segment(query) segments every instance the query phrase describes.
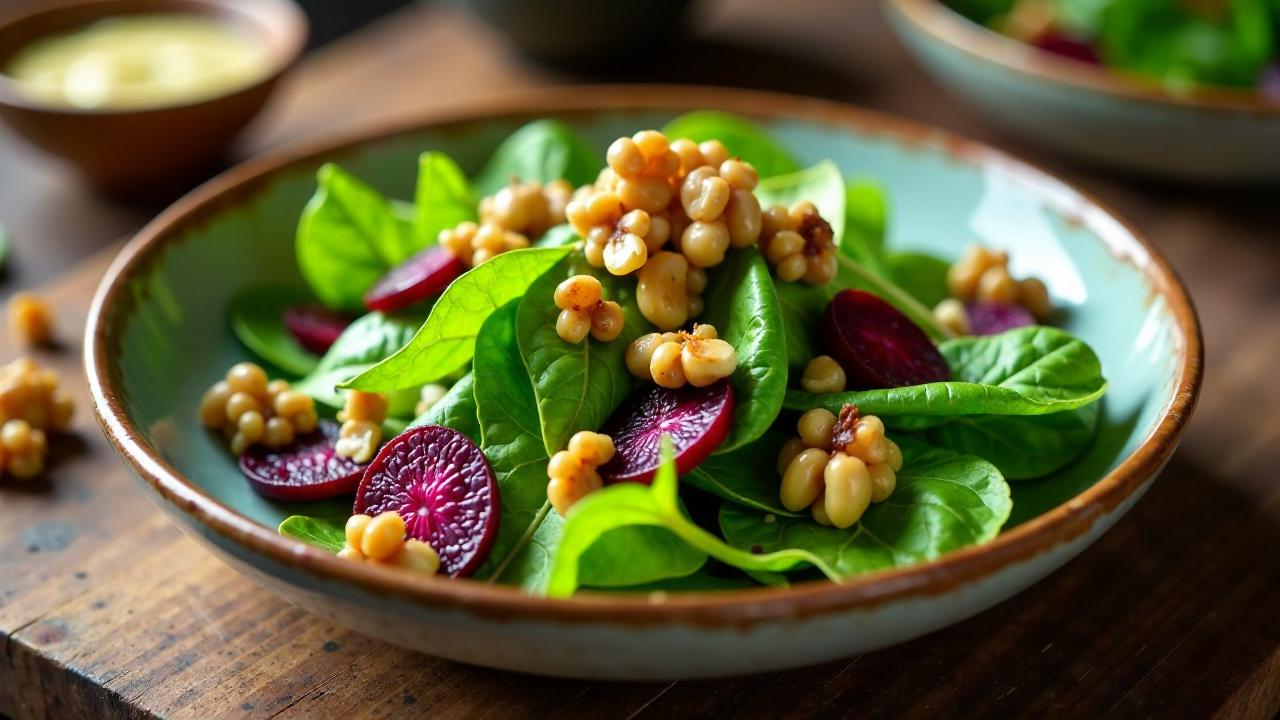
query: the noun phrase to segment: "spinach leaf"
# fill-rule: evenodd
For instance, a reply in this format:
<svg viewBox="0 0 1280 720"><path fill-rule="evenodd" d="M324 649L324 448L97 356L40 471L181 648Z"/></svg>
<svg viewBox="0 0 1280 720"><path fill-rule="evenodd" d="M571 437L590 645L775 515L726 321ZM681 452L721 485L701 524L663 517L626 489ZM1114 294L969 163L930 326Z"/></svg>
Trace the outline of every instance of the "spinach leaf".
<svg viewBox="0 0 1280 720"><path fill-rule="evenodd" d="M751 163L763 179L794 172L800 168L792 156L767 133L755 124L743 118L727 113L709 110L699 110L682 115L665 124L663 131L671 140L686 138L699 142L715 139L722 141L731 154Z"/></svg>
<svg viewBox="0 0 1280 720"><path fill-rule="evenodd" d="M448 427L463 433L479 445L482 439L474 393L474 374L468 373L457 380L443 397L410 423L411 427L432 425Z"/></svg>
<svg viewBox="0 0 1280 720"><path fill-rule="evenodd" d="M528 590L539 591L545 586L547 550L559 544L560 518L551 512L546 497L548 456L543 447L534 392L521 359L516 339L516 301L511 301L489 317L477 338L474 370L476 403L481 427L483 449L496 474L501 492L502 513L497 536L485 572L495 579L514 582ZM581 567L582 583L599 586L631 585L695 572L706 558L661 528L631 527L611 530L582 556Z"/></svg>
<svg viewBox="0 0 1280 720"><path fill-rule="evenodd" d="M363 310L362 296L391 267L409 256L401 224L396 220L390 202L373 188L332 164L325 164L317 173L317 190L302 212L297 231L296 250L299 269L313 292L328 307L344 310Z"/></svg>
<svg viewBox="0 0 1280 720"><path fill-rule="evenodd" d="M570 247L554 248L530 248L506 252L466 272L451 284L437 300L427 320L409 342L393 354L344 384L344 388L382 392L432 382L461 368L473 355L475 337L485 319L497 308L524 293L532 283L571 251Z"/></svg>
<svg viewBox="0 0 1280 720"><path fill-rule="evenodd" d="M833 289L827 286L815 286L800 282L793 283L777 282L775 287L779 302L780 316L782 320L787 348L787 356L790 367L800 370L815 356L821 353L823 344L819 332L819 326L827 305L833 296Z"/></svg>
<svg viewBox="0 0 1280 720"><path fill-rule="evenodd" d="M1093 402L1104 394L1106 387L1099 359L1086 343L1057 328L1032 326L1013 330L994 336L956 339L942 344L940 349L950 366L955 380L914 386L817 395L795 390L787 392L785 407L799 411L821 406L836 413L845 404L854 402L864 413L886 416L1041 415L1075 409Z"/></svg>
<svg viewBox="0 0 1280 720"><path fill-rule="evenodd" d="M512 133L494 152L488 163L475 179L475 186L483 196L493 194L516 178L525 181L545 183L561 179L568 180L574 187L593 182L604 163L604 158L567 124L553 119L542 119L527 124Z"/></svg>
<svg viewBox="0 0 1280 720"><path fill-rule="evenodd" d="M717 328L719 336L736 348L737 366L731 378L735 393L735 411L731 432L717 452L728 452L759 438L772 424L781 409L787 383L787 350L779 302L768 265L755 248L747 248L728 257L724 263L714 269L704 295L707 309L704 320Z"/></svg>
<svg viewBox="0 0 1280 720"><path fill-rule="evenodd" d="M788 434L772 429L758 440L730 453L712 455L680 479L682 483L746 507L779 515L798 515L782 507L779 498L780 479L776 472L777 458L782 446L788 439Z"/></svg>
<svg viewBox="0 0 1280 720"><path fill-rule="evenodd" d="M339 336L313 371L295 385L295 389L330 407L341 408L345 403L345 394L337 389L339 385L366 370L404 345L413 335L424 319L422 313L410 311L389 315L378 312L368 313L355 321ZM394 417L407 417L412 415L417 402L419 385L390 393L389 414Z"/></svg>
<svg viewBox="0 0 1280 720"><path fill-rule="evenodd" d="M295 375L305 375L313 371L319 362L319 358L299 344L283 323L283 315L288 308L312 302L306 293L300 290L277 286L259 286L245 289L232 298L228 311L229 321L233 332L239 341L260 358L286 372Z"/></svg>
<svg viewBox="0 0 1280 720"><path fill-rule="evenodd" d="M887 201L881 186L870 179L846 182L846 197L845 204L846 214L844 235L840 239L840 250L879 275L885 275L885 241L888 211Z"/></svg>
<svg viewBox="0 0 1280 720"><path fill-rule="evenodd" d="M1100 402L1095 402L1078 409L1045 415L1031 416L967 416L953 418L929 430L926 436L931 444L963 454L981 457L996 466L1008 480L1018 480L1042 477L1062 468L1084 452L1095 436L1100 412Z"/></svg>
<svg viewBox="0 0 1280 720"><path fill-rule="evenodd" d="M414 219L415 250L435 244L441 231L453 227L462 222L477 219L477 198L461 169L447 155L437 152L426 152L421 155L419 161L419 172L415 197L416 213Z"/></svg>
<svg viewBox="0 0 1280 720"><path fill-rule="evenodd" d="M530 285L517 313L517 336L525 366L533 383L544 444L548 455L565 448L571 435L582 430L596 430L631 392L637 381L626 368L624 358L628 343L653 329L640 313L635 300L635 285L589 266L578 253L565 259ZM618 302L623 310L625 324L621 335L612 342L602 343L590 338L576 344L568 343L559 338L555 328L558 311L553 298L555 289L562 280L575 274L592 274L601 281L605 298Z"/></svg>
<svg viewBox="0 0 1280 720"><path fill-rule="evenodd" d="M721 504L720 525L726 539L736 548L768 553L802 549L818 557L824 566L843 578L883 568L901 567L934 559L948 552L992 539L1004 524L1013 508L1008 485L995 467L982 459L906 442L903 446L906 464L897 476L897 486L891 497L868 508L860 521L848 530L821 526L808 518L790 518L759 514L728 502Z"/></svg>
<svg viewBox="0 0 1280 720"><path fill-rule="evenodd" d="M537 247L559 247L572 244L579 241L579 238L570 225L566 224L561 224L548 229L542 236L535 241L534 245Z"/></svg>
<svg viewBox="0 0 1280 720"><path fill-rule="evenodd" d="M843 176L834 162L827 160L810 167L785 175L766 177L759 182L755 192L762 206L766 210L773 205L778 204L788 207L799 201L808 201L814 204L822 218L830 224L837 244L842 245L846 233L847 207L848 196Z"/></svg>
<svg viewBox="0 0 1280 720"><path fill-rule="evenodd" d="M931 308L950 296L947 278L950 266L949 262L927 254L912 252L889 253L886 259L887 274L905 291L926 307Z"/></svg>
<svg viewBox="0 0 1280 720"><path fill-rule="evenodd" d="M779 552L758 554L730 546L689 519L680 509L673 449L669 438L664 437L661 452L662 463L650 487L633 483L614 484L593 493L577 503L564 521L561 539L553 557L547 587L548 596L562 597L571 595L580 585L579 569L582 556L605 533L618 528L644 526L664 528L695 549L734 567L748 571L782 572L804 563L814 565L835 581L841 575L815 555L804 549L786 549Z"/></svg>
<svg viewBox="0 0 1280 720"><path fill-rule="evenodd" d="M345 530L342 524L330 520L312 517L294 515L287 518L281 522L278 528L279 534L297 539L324 550L335 553L341 551L345 545Z"/></svg>

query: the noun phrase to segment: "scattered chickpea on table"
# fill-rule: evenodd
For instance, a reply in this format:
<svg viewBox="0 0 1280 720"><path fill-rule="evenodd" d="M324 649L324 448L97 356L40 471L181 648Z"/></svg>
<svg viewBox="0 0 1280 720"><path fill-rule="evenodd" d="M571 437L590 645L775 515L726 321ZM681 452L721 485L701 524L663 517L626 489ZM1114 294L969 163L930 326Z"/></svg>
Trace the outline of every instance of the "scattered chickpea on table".
<svg viewBox="0 0 1280 720"><path fill-rule="evenodd" d="M74 410L74 402L69 392L61 386L61 379L54 370L42 367L31 358L20 358L0 367L0 468L14 478L28 479L40 474L44 469L48 451L48 432L64 432L69 429Z"/></svg>

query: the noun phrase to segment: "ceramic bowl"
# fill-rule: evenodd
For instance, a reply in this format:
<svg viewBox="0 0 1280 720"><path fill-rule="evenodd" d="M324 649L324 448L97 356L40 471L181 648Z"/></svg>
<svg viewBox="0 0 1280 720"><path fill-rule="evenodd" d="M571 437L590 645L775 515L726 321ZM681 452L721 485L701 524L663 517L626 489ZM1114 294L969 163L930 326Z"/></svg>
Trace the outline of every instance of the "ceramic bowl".
<svg viewBox="0 0 1280 720"><path fill-rule="evenodd" d="M952 93L985 113L992 121L1031 140L1054 148L1069 157L1179 181L1262 183L1280 181L1280 105L1268 102L1253 91L1205 87L1180 94L1134 77L1063 58L1000 35L966 19L937 0L883 0L890 23L921 65Z"/></svg>
<svg viewBox="0 0 1280 720"><path fill-rule="evenodd" d="M27 97L17 83L0 72L0 116L21 136L51 154L69 162L100 192L124 198L173 197L204 171L209 171L233 137L262 109L279 80L304 49L307 35L307 19L290 0L52 0L41 3L19 3L0 12L0 69L6 66L13 55L31 42L51 34L69 31L108 17L133 14L174 13L209 16L251 34L268 49L270 67L258 81L228 93L196 102L132 110L87 110L41 103Z"/></svg>
<svg viewBox="0 0 1280 720"><path fill-rule="evenodd" d="M634 679L710 676L773 670L834 659L919 636L989 608L1044 576L1087 547L1139 499L1174 450L1195 403L1201 380L1201 342L1197 319L1185 289L1155 249L1120 219L1065 183L985 146L906 121L816 100L709 88L605 87L544 90L447 119L396 128L251 162L212 180L172 206L134 238L107 273L94 302L87 330L86 366L100 423L149 496L186 531L236 568L288 600L360 632L434 655L499 668L563 676ZM912 567L870 574L839 585L822 582L711 594L629 595L584 593L571 599L547 599L480 582L408 575L386 568L345 561L274 532L282 517L315 509L274 503L252 494L221 440L200 428L195 411L201 392L246 354L227 331L226 304L240 289L260 283L298 282L291 243L298 215L314 188L314 172L323 161L336 161L394 197L411 197L419 152L440 148L474 172L503 137L529 119L551 115L569 122L602 149L612 139L702 106L724 109L757 119L805 163L831 158L849 175L876 178L892 198L891 245L954 256L974 240L1012 250L1015 271L1047 279L1056 304L1066 309L1066 326L1097 349L1110 382L1098 441L1082 460L1053 478L1015 484L1012 524L994 541Z"/></svg>

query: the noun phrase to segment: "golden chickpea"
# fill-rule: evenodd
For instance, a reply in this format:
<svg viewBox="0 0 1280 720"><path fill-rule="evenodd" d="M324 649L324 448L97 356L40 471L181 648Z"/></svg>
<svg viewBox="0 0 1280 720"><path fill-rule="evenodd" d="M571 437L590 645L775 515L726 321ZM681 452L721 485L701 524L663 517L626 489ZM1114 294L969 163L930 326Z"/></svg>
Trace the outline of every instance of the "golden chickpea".
<svg viewBox="0 0 1280 720"><path fill-rule="evenodd" d="M292 419L308 411L314 411L314 400L305 394L291 390L286 390L276 395L273 405L276 415Z"/></svg>
<svg viewBox="0 0 1280 720"><path fill-rule="evenodd" d="M612 301L604 301L591 316L591 336L599 342L611 342L619 337L624 327L625 320L621 306L617 303Z"/></svg>
<svg viewBox="0 0 1280 720"><path fill-rule="evenodd" d="M718 168L730 157L729 151L721 141L717 140L709 140L701 143L697 146L705 164Z"/></svg>
<svg viewBox="0 0 1280 720"><path fill-rule="evenodd" d="M859 458L867 463L875 463L884 462L888 459L889 449L885 433L885 429L882 420L875 416L862 416L854 423L853 432L853 440L840 450L846 453Z"/></svg>
<svg viewBox="0 0 1280 720"><path fill-rule="evenodd" d="M214 429L222 427L228 422L227 415L227 405L232 393L229 384L225 381L219 381L207 390L202 397L199 408L199 413L202 424L207 428Z"/></svg>
<svg viewBox="0 0 1280 720"><path fill-rule="evenodd" d="M939 302L933 312L934 317L937 322L957 335L971 335L971 327L965 306L960 300L953 298L948 298Z"/></svg>
<svg viewBox="0 0 1280 720"><path fill-rule="evenodd" d="M808 263L802 254L796 254L788 257L777 265L776 271L779 278L785 282L793 282L799 280L804 277L808 270Z"/></svg>
<svg viewBox="0 0 1280 720"><path fill-rule="evenodd" d="M240 415L237 424L237 431L245 440L250 445L260 442L264 436L266 428L266 422L261 412L255 410L251 410Z"/></svg>
<svg viewBox="0 0 1280 720"><path fill-rule="evenodd" d="M591 330L591 321L589 316L573 310L566 309L561 311L557 317L556 328L557 334L563 341L573 344L581 343Z"/></svg>
<svg viewBox="0 0 1280 720"><path fill-rule="evenodd" d="M688 383L696 387L704 387L731 375L736 368L736 352L732 345L717 338L706 339L691 335L685 342L680 354L682 370Z"/></svg>
<svg viewBox="0 0 1280 720"><path fill-rule="evenodd" d="M644 171L645 159L640 147L630 137L622 137L614 141L607 150L606 159L609 167L620 177L626 178L637 177Z"/></svg>
<svg viewBox="0 0 1280 720"><path fill-rule="evenodd" d="M358 514L350 517L344 527L346 542L349 547L358 549L361 545L364 534L373 518L370 515Z"/></svg>
<svg viewBox="0 0 1280 720"><path fill-rule="evenodd" d="M870 499L872 503L882 502L890 497L896 487L896 473L887 463L875 463L868 466L868 472L872 483Z"/></svg>
<svg viewBox="0 0 1280 720"><path fill-rule="evenodd" d="M673 330L684 325L688 318L687 276L689 269L688 260L681 254L665 251L653 255L638 274L636 300L642 315L651 323L662 330Z"/></svg>
<svg viewBox="0 0 1280 720"><path fill-rule="evenodd" d="M621 180L618 184L617 195L623 205L628 209L640 209L652 214L660 212L670 203L674 191L664 178L643 178Z"/></svg>
<svg viewBox="0 0 1280 720"><path fill-rule="evenodd" d="M292 420L296 432L300 434L305 434L313 432L316 428L318 424L318 413L313 407L296 415Z"/></svg>
<svg viewBox="0 0 1280 720"><path fill-rule="evenodd" d="M233 366L227 373L226 380L233 392L245 393L257 398L265 398L267 394L268 379L264 370L258 365L248 362L241 362Z"/></svg>
<svg viewBox="0 0 1280 720"><path fill-rule="evenodd" d="M757 171L751 164L738 159L727 159L719 165L719 176L725 180L733 190L750 191L755 189L759 179Z"/></svg>
<svg viewBox="0 0 1280 720"><path fill-rule="evenodd" d="M618 230L633 234L640 237L648 235L652 228L653 222L653 217L648 213L642 210L632 210L621 217L617 224Z"/></svg>
<svg viewBox="0 0 1280 720"><path fill-rule="evenodd" d="M808 284L817 285L829 283L834 279L838 271L838 261L836 251L832 247L823 250L815 256L808 257L808 266L803 280Z"/></svg>
<svg viewBox="0 0 1280 720"><path fill-rule="evenodd" d="M358 548L350 546L346 546L336 554L337 557L344 560L357 561L363 561L365 558Z"/></svg>
<svg viewBox="0 0 1280 720"><path fill-rule="evenodd" d="M766 249L766 258L770 263L778 264L791 257L798 255L804 251L805 239L793 230L782 230L773 235L768 242Z"/></svg>
<svg viewBox="0 0 1280 720"><path fill-rule="evenodd" d="M701 167L690 173L681 184L680 193L682 207L690 220L708 222L718 219L723 213L731 197L732 189L726 181L720 177L715 169L710 167Z"/></svg>
<svg viewBox="0 0 1280 720"><path fill-rule="evenodd" d="M708 276L706 270L700 267L690 267L687 273L686 280L686 290L691 295L701 295L704 291L708 282Z"/></svg>
<svg viewBox="0 0 1280 720"><path fill-rule="evenodd" d="M609 435L587 431L580 431L571 437L568 447L569 452L577 457L579 461L594 466L598 466L609 462L614 455L615 451L614 443Z"/></svg>
<svg viewBox="0 0 1280 720"><path fill-rule="evenodd" d="M777 462L777 471L780 476L784 475L787 468L796 457L807 448L804 442L798 438L792 438L786 441L780 450Z"/></svg>
<svg viewBox="0 0 1280 720"><path fill-rule="evenodd" d="M345 407L338 417L341 421L351 420L375 423L381 423L386 419L389 405L388 397L381 393L352 390L347 392Z"/></svg>
<svg viewBox="0 0 1280 720"><path fill-rule="evenodd" d="M293 424L281 417L272 417L266 421L265 428L261 440L267 447L276 448L287 446L295 440L296 434Z"/></svg>
<svg viewBox="0 0 1280 720"><path fill-rule="evenodd" d="M979 280L977 292L978 299L1002 304L1013 304L1019 301L1019 285L1011 276L1005 266L994 266L983 273Z"/></svg>
<svg viewBox="0 0 1280 720"><path fill-rule="evenodd" d="M859 458L837 452L831 456L824 469L823 475L824 485L823 497L826 514L833 526L843 529L850 527L859 520L870 504L872 492L872 483L866 463Z"/></svg>
<svg viewBox="0 0 1280 720"><path fill-rule="evenodd" d="M690 333L693 337L703 339L716 339L719 337L716 328L712 325L704 323L695 324L694 331Z"/></svg>
<svg viewBox="0 0 1280 720"><path fill-rule="evenodd" d="M679 157L679 175L684 176L699 166L703 165L702 155L696 143L688 139L678 139L671 142L669 148Z"/></svg>
<svg viewBox="0 0 1280 720"><path fill-rule="evenodd" d="M822 492L824 470L828 462L828 455L825 451L815 448L808 448L799 453L788 465L783 475L780 490L780 501L787 510L795 512L811 505Z"/></svg>
<svg viewBox="0 0 1280 720"><path fill-rule="evenodd" d="M748 190L734 190L732 194L724 216L730 233L732 247L739 249L744 248L756 243L761 234L761 208L758 201L752 192Z"/></svg>
<svg viewBox="0 0 1280 720"><path fill-rule="evenodd" d="M554 294L555 305L562 310L571 310L581 313L590 313L600 303L602 296L602 287L600 281L593 276L585 274L579 274L562 281L557 287Z"/></svg>
<svg viewBox="0 0 1280 720"><path fill-rule="evenodd" d="M583 471L583 464L578 455L567 450L562 450L553 454L549 461L548 468L548 478L569 478Z"/></svg>
<svg viewBox="0 0 1280 720"><path fill-rule="evenodd" d="M1043 320L1051 314L1052 306L1047 287L1042 281L1036 278L1027 278L1019 281L1019 294L1021 304L1039 320Z"/></svg>
<svg viewBox="0 0 1280 720"><path fill-rule="evenodd" d="M19 454L25 452L31 443L31 438L33 431L32 427L27 421L19 419L12 419L5 422L0 428L0 443L6 452L13 454Z"/></svg>
<svg viewBox="0 0 1280 720"><path fill-rule="evenodd" d="M627 232L615 232L604 245L603 252L603 258L604 266L611 274L619 276L627 275L643 267L648 258L648 248L643 239L637 235Z"/></svg>
<svg viewBox="0 0 1280 720"><path fill-rule="evenodd" d="M824 408L814 408L802 414L797 423L797 430L801 440L809 447L830 451L832 446L832 432L836 424L837 416Z"/></svg>
<svg viewBox="0 0 1280 720"><path fill-rule="evenodd" d="M900 447L891 440L886 438L886 452L885 463L896 473L902 469L904 462L903 456Z"/></svg>
<svg viewBox="0 0 1280 720"><path fill-rule="evenodd" d="M697 295L691 295L688 299L688 316L691 318L697 318L703 313L705 306L703 298Z"/></svg>
<svg viewBox="0 0 1280 720"><path fill-rule="evenodd" d="M396 566L427 575L433 575L437 573L440 567L440 560L438 554L427 543L414 539L408 539L398 553L392 557L391 563Z"/></svg>
<svg viewBox="0 0 1280 720"><path fill-rule="evenodd" d="M691 265L700 268L712 267L722 262L730 245L729 231L725 223L717 220L712 222L694 221L686 228L681 239L681 250Z"/></svg>
<svg viewBox="0 0 1280 720"><path fill-rule="evenodd" d="M664 342L654 350L650 364L650 374L655 383L663 387L674 389L682 387L687 383L682 363L681 354L682 350L678 342Z"/></svg>
<svg viewBox="0 0 1280 720"><path fill-rule="evenodd" d="M364 464L372 460L381 441L381 425L373 422L348 419L342 425L339 432L339 438L335 444L335 453L340 456L349 458L359 464Z"/></svg>
<svg viewBox="0 0 1280 720"><path fill-rule="evenodd" d="M229 423L234 424L238 423L241 416L247 412L261 412L261 408L255 397L245 392L235 390L229 398L226 405L226 419Z"/></svg>
<svg viewBox="0 0 1280 720"><path fill-rule="evenodd" d="M373 518L364 529L359 548L364 556L375 561L384 561L389 559L402 549L404 544L406 528L403 518L396 511L387 511Z"/></svg>
<svg viewBox="0 0 1280 720"><path fill-rule="evenodd" d="M6 466L7 471L16 478L22 480L30 479L40 474L44 468L44 456L41 452L27 451L9 456Z"/></svg>
<svg viewBox="0 0 1280 720"><path fill-rule="evenodd" d="M648 231L642 234L648 252L652 254L661 250L670 239L672 227L669 218L661 214L650 216L650 222Z"/></svg>
<svg viewBox="0 0 1280 720"><path fill-rule="evenodd" d="M64 389L58 389L55 393L52 399L53 405L52 429L61 431L69 428L71 420L74 414L74 401L70 394Z"/></svg>
<svg viewBox="0 0 1280 720"><path fill-rule="evenodd" d="M650 363L657 346L665 341L660 333L643 334L629 345L625 354L625 361L629 371L636 377L647 380L652 379L650 371Z"/></svg>
<svg viewBox="0 0 1280 720"><path fill-rule="evenodd" d="M565 516L574 504L589 494L603 487L603 480L595 469L583 468L578 473L568 476L559 476L550 478L547 488L548 499L558 514Z"/></svg>
<svg viewBox="0 0 1280 720"><path fill-rule="evenodd" d="M819 355L808 362L802 375L801 382L802 388L808 392L821 394L843 392L846 386L846 375L844 370L835 359L827 355Z"/></svg>
<svg viewBox="0 0 1280 720"><path fill-rule="evenodd" d="M53 315L47 303L32 293L26 292L18 292L11 297L8 304L9 321L11 329L15 335L30 345L49 345L53 339Z"/></svg>
<svg viewBox="0 0 1280 720"><path fill-rule="evenodd" d="M825 499L821 494L810 507L811 515L814 521L818 524L825 527L832 527L832 522L826 511L825 504Z"/></svg>

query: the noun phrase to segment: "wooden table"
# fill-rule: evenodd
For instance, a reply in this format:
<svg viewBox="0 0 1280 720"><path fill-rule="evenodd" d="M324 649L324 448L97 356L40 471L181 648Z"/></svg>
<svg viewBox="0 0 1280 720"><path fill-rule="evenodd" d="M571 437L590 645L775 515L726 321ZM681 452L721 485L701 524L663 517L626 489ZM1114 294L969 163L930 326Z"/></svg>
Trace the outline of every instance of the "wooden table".
<svg viewBox="0 0 1280 720"><path fill-rule="evenodd" d="M737 1L704 5L695 40L676 52L608 78L573 76L523 64L487 29L451 9L427 6L407 10L312 56L245 144L242 154L386 119L440 110L488 94L536 84L608 79L741 84L833 97L945 125L1023 153L1084 185L1148 232L1187 278L1201 311L1210 352L1208 380L1196 423L1163 476L1141 503L1096 545L1040 584L974 619L898 647L806 670L713 682L618 684L549 680L462 666L383 645L309 616L255 587L184 537L141 496L89 418L77 342L91 291L114 249L110 242L143 221L149 210L113 208L85 195L59 171L6 137L0 143L0 216L16 234L16 264L4 289L41 283L57 307L66 350L44 356L70 378L82 404L74 437L57 442L57 461L43 485L0 485L0 631L8 640L0 662L0 712L17 717L212 716L601 716L855 715L860 716L1148 715L1273 717L1280 706L1280 387L1280 206L1271 195L1168 187L1073 167L998 134L931 86L905 59L870 3ZM105 249L72 270L66 267L95 248Z"/></svg>

